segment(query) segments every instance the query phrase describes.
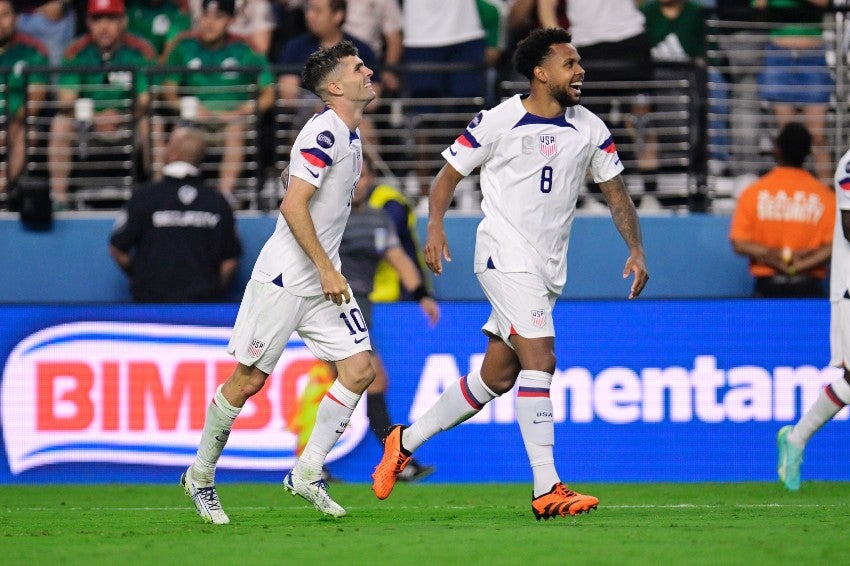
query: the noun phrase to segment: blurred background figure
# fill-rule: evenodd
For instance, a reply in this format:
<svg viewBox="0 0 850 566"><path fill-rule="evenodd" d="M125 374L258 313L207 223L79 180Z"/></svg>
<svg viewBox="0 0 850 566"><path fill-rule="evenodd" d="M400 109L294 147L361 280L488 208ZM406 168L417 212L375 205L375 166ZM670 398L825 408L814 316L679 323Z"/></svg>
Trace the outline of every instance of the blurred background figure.
<svg viewBox="0 0 850 566"><path fill-rule="evenodd" d="M227 30L230 34L241 37L252 43L256 51L267 57L269 56L273 37L277 23L275 13L270 0L235 0L233 19L228 26ZM189 5L193 21L197 23L203 12L203 0L189 0Z"/></svg>
<svg viewBox="0 0 850 566"><path fill-rule="evenodd" d="M763 69L758 79L760 98L771 104L776 121L776 128L780 129L800 115L812 137L812 151L817 177L825 184L832 184L833 170L829 147L826 137L828 105L834 91L834 83L826 57L826 50L823 38L823 10L830 4L829 0L753 0L754 7L765 12L766 19L782 24L771 27L770 40L764 51Z"/></svg>
<svg viewBox="0 0 850 566"><path fill-rule="evenodd" d="M422 197L427 195L433 175L439 170L439 162L430 167L429 160L452 140L450 135L440 139L433 139L422 131L435 128L435 113L456 113L465 115L467 122L474 114L481 102L472 100L485 94L485 64L486 36L475 0L406 0L403 4L403 39L405 63L409 65L426 64L458 64L467 67L462 70L438 71L409 69L405 75L406 88L410 97L423 99L422 105L413 106L417 168L416 172ZM454 98L469 100L464 104L456 104L449 106L428 104L428 99L433 99Z"/></svg>
<svg viewBox="0 0 850 566"><path fill-rule="evenodd" d="M12 0L0 0L0 67L6 71L0 75L5 91L2 96L3 104L0 108L0 118L3 122L0 132L0 146L3 150L4 157L0 162L0 193L4 192L17 181L23 172L26 158L25 127L24 121L27 114L38 114L47 94L47 77L41 73L34 73L25 78L24 73L25 67L43 67L49 64L47 50L43 43L33 37L15 30L17 18Z"/></svg>
<svg viewBox="0 0 850 566"><path fill-rule="evenodd" d="M775 141L774 152L777 166L743 191L739 198L731 223L730 239L735 252L749 259L751 275L755 278L754 297L823 297L827 295L824 283L831 252L836 201L834 192L803 168L805 160L811 152L812 138L805 126L792 122L782 129Z"/></svg>
<svg viewBox="0 0 850 566"><path fill-rule="evenodd" d="M181 100L189 97L196 102L191 120L207 131L207 142L220 154L219 189L234 206L238 206L234 193L245 163L247 134L255 128L257 116L270 110L274 103L274 79L267 59L244 40L232 35L227 31L235 13L234 0L203 0L203 11L195 29L178 37L165 58L167 66L201 70L194 72L166 75L163 80L163 97L176 113L181 111ZM259 73L243 71L227 71L233 67L245 67L259 69Z"/></svg>
<svg viewBox="0 0 850 566"><path fill-rule="evenodd" d="M139 148L144 169L150 162L147 111L149 100L147 77L144 72L155 60L155 51L148 42L127 32L127 17L123 0L89 0L86 21L88 32L70 45L65 54L62 67L88 67L93 71L62 71L57 78L58 111L52 123L48 149L48 164L51 191L57 208L67 208L69 183L76 148L76 157L86 160L83 148L87 146L87 130L92 129L92 142L100 141L105 145L115 145L119 139L123 139L126 131L132 131L131 143L133 147ZM130 67L136 70L110 70L111 67ZM82 100L89 104L76 104ZM132 101L128 107L128 98Z"/></svg>
<svg viewBox="0 0 850 566"><path fill-rule="evenodd" d="M74 2L70 0L16 0L15 4L18 15L17 27L18 31L34 37L44 43L47 48L49 61L53 66L61 63L66 48L73 41L76 27L76 16L73 7Z"/></svg>
<svg viewBox="0 0 850 566"><path fill-rule="evenodd" d="M206 147L203 133L197 129L177 128L172 133L166 149L166 163L163 180L139 187L125 205L117 219L110 237L109 251L116 263L130 278L133 299L138 302L210 302L223 300L237 267L242 248L236 229L232 210L226 199L218 192L204 184L199 167L203 160Z"/></svg>
<svg viewBox="0 0 850 566"><path fill-rule="evenodd" d="M344 32L368 44L381 63L380 74L384 93L398 93L401 87L400 79L396 71L382 68L388 66L395 66L401 64L403 52L402 33L403 20L398 0L347 0L346 16L343 25Z"/></svg>
<svg viewBox="0 0 850 566"><path fill-rule="evenodd" d="M157 61L161 60L169 45L181 32L188 31L192 26L191 16L174 0L128 0L127 4L128 20L128 31L148 41L155 48Z"/></svg>

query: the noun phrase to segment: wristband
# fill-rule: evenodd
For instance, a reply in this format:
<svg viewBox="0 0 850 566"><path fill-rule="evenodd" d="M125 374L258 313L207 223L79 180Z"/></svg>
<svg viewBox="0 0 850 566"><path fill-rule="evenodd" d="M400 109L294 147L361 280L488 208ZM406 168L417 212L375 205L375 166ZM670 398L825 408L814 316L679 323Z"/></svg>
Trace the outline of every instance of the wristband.
<svg viewBox="0 0 850 566"><path fill-rule="evenodd" d="M430 295L424 285L425 284L420 284L416 289L412 291L412 295L415 301L419 301L424 298L430 297Z"/></svg>

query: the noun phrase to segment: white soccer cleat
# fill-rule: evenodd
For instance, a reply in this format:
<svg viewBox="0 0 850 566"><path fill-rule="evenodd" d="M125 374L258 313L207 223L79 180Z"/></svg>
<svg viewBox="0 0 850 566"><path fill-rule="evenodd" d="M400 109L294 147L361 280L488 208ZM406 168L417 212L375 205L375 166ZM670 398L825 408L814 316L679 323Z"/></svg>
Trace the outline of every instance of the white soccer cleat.
<svg viewBox="0 0 850 566"><path fill-rule="evenodd" d="M181 475L180 484L186 494L193 502L197 513L206 523L219 524L229 524L230 521L228 516L223 510L220 503L215 486L199 486L193 479L191 473L191 466Z"/></svg>
<svg viewBox="0 0 850 566"><path fill-rule="evenodd" d="M346 515L346 511L330 497L327 490L328 486L327 482L321 478L315 481L310 482L303 478L295 476L291 470L283 480L283 488L294 495L300 496L309 502L320 512L335 517L342 517Z"/></svg>

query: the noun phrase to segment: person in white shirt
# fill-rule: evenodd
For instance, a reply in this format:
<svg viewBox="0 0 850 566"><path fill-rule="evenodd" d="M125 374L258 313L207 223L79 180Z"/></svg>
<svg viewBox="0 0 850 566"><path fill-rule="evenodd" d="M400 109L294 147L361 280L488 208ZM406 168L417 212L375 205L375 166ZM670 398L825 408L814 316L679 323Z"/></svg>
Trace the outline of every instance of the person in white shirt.
<svg viewBox="0 0 850 566"><path fill-rule="evenodd" d="M777 434L778 458L778 477L788 491L799 491L801 483L800 469L805 447L816 432L850 402L850 313L850 150L840 158L834 177L834 185L836 196L836 216L832 246L829 295L831 307L830 326L830 344L831 356L830 365L843 368L841 375L823 389L816 400L796 424L783 426Z"/></svg>
<svg viewBox="0 0 850 566"><path fill-rule="evenodd" d="M321 473L325 458L345 429L360 398L374 378L369 333L346 279L340 272L339 244L351 209L352 195L361 171L362 151L358 127L365 107L376 97L371 82L372 70L364 65L352 43L345 41L310 55L303 72L304 85L323 100L327 107L308 122L297 137L291 151L288 173L281 177L288 183L275 230L260 252L240 306L228 351L239 362L231 377L218 388L208 410L197 456L180 481L204 521L219 524L230 522L222 508L214 484L215 469L234 422L245 402L260 390L278 362L293 331L297 332L318 359L336 363L338 377L319 405L315 427L296 464L284 479L284 488L312 503L319 512L339 518L347 512L330 498Z"/></svg>
<svg viewBox="0 0 850 566"><path fill-rule="evenodd" d="M628 298L638 297L649 278L637 214L620 174L623 169L609 130L599 118L579 104L585 71L568 32L552 28L534 31L516 47L513 67L530 81L530 94L513 96L492 109L478 113L454 143L441 154L447 162L432 183L425 257L429 268L438 276L442 271L442 258L451 259L443 222L458 182L480 166L484 217L478 229L474 257L474 269L493 310L483 329L488 342L482 366L448 387L432 407L409 427L395 425L386 439L384 456L373 474L373 489L380 500L389 496L396 479L418 447L440 431L447 430L477 414L489 401L517 386L516 414L534 475L532 510L537 519L578 514L598 507L598 498L573 492L561 482L554 465L554 435L553 410L549 392L555 367L553 309L566 281L566 253L578 195L588 168L609 204L614 222L630 251L622 276L635 275Z"/></svg>

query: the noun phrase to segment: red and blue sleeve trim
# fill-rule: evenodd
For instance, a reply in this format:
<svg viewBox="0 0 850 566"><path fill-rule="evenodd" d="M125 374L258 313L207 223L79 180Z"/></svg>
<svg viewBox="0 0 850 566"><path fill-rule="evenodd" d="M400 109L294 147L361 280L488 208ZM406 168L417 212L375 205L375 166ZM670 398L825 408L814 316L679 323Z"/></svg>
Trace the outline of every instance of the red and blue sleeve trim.
<svg viewBox="0 0 850 566"><path fill-rule="evenodd" d="M617 152L617 149L613 140L613 136L609 136L599 147L599 149L606 153L613 154Z"/></svg>
<svg viewBox="0 0 850 566"><path fill-rule="evenodd" d="M477 140L470 132L464 131L456 140L459 144L465 147L470 148L478 148L482 146L480 144Z"/></svg>
<svg viewBox="0 0 850 566"><path fill-rule="evenodd" d="M300 150L301 155L312 165L320 168L324 168L333 164L332 158L325 152L318 148L309 148Z"/></svg>

